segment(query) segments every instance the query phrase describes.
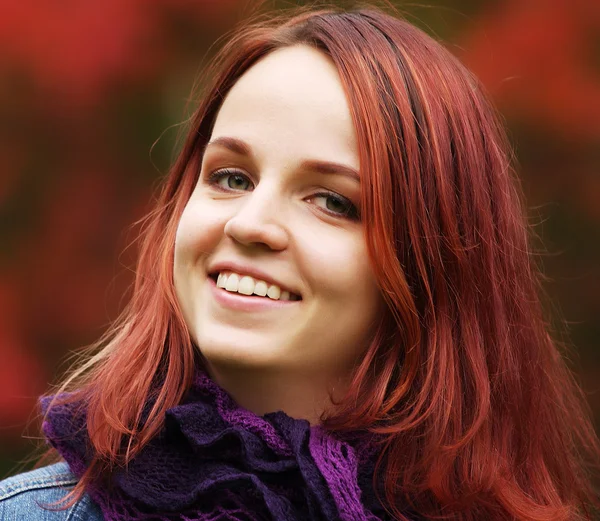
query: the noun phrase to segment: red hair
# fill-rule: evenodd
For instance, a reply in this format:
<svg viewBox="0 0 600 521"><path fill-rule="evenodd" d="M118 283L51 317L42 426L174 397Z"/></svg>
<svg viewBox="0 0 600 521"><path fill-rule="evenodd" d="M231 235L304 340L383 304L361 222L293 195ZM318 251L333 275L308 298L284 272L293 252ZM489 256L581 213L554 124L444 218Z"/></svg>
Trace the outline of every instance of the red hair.
<svg viewBox="0 0 600 521"><path fill-rule="evenodd" d="M132 300L118 321L93 348L102 348L67 379L60 390L72 390L71 400L85 399L88 406L88 431L96 458L73 492L79 498L91 478L131 459L160 431L166 410L179 402L191 383L197 356L175 295L172 269L175 234L180 216L196 182L202 155L223 98L243 72L273 50L296 44L310 45L330 57L337 68L347 96L358 140L363 191L362 212L370 260L388 308L345 396L322 424L332 432L366 429L383 435L377 475L384 485L384 503L397 520L405 520L400 511L407 506L425 518L543 521L590 519L597 502L588 472L599 459L600 447L581 391L565 364L543 314L541 279L531 246L533 234L526 220L526 208L511 163L504 131L476 79L448 51L410 23L370 8L353 11L305 10L244 25L216 57L205 75L208 83L180 153L140 236L141 246ZM141 429L136 427L156 381L163 382L152 396L156 403Z"/></svg>

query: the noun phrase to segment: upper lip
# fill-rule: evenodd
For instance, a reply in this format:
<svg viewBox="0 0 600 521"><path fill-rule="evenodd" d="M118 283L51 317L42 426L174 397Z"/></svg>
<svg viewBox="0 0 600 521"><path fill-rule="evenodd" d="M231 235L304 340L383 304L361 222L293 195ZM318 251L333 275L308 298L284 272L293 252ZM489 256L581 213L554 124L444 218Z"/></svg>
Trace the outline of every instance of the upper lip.
<svg viewBox="0 0 600 521"><path fill-rule="evenodd" d="M300 296L299 292L282 283L260 269L234 261L222 261L214 263L209 269L208 272L209 275L224 271L231 271L241 275L249 275L256 279L265 281L265 282L279 286L282 291L286 291Z"/></svg>

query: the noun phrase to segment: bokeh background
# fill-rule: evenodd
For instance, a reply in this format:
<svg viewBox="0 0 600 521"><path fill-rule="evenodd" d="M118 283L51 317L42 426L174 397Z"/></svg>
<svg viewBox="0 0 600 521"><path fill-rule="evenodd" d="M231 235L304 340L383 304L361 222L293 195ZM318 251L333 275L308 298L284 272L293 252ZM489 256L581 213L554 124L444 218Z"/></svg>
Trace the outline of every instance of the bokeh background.
<svg viewBox="0 0 600 521"><path fill-rule="evenodd" d="M219 45L214 43L250 14L256 3L251 0L65 0L50 2L0 0L0 478L16 471L32 450L39 435L35 401L66 368L67 356L97 339L127 300L136 248L127 248L136 233L130 226L150 208L157 183L172 161L178 126L185 119L187 102L195 80L202 82L202 66ZM480 77L506 120L534 226L548 253L541 257L553 320L566 319L565 331L576 351L568 360L585 389L598 426L600 417L600 77L600 0L427 0L427 7L395 1L411 21L442 41ZM269 9L288 7L295 2L268 2Z"/></svg>

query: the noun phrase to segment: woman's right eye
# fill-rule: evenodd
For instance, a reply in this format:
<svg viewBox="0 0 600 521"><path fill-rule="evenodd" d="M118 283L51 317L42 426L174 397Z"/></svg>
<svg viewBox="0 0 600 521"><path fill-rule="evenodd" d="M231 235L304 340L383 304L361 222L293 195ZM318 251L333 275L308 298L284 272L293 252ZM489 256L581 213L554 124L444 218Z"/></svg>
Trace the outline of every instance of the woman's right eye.
<svg viewBox="0 0 600 521"><path fill-rule="evenodd" d="M236 170L226 169L222 169L211 173L208 177L207 184L214 185L221 189L239 191L237 190L245 191L251 188L252 184L246 175Z"/></svg>

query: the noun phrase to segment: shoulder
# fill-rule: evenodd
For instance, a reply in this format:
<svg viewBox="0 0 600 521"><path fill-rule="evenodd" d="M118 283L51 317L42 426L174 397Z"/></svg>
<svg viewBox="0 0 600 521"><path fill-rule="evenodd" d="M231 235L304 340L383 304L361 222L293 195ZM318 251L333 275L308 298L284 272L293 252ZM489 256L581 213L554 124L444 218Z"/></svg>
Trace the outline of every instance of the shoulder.
<svg viewBox="0 0 600 521"><path fill-rule="evenodd" d="M86 494L72 506L63 510L58 510L49 505L64 498L77 482L76 476L72 474L66 463L61 462L10 477L0 482L0 521L20 521L24 519L32 521L102 521L103 517L97 505Z"/></svg>

